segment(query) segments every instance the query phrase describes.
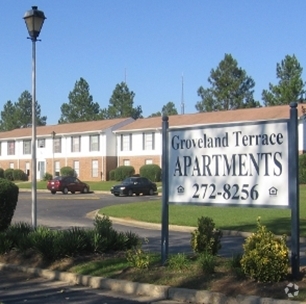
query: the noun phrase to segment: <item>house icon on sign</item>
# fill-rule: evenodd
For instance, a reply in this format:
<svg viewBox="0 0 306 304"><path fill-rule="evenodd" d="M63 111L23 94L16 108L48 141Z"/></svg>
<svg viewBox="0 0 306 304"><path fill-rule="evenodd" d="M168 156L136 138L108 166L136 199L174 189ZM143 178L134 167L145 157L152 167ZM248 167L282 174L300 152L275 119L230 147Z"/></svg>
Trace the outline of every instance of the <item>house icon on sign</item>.
<svg viewBox="0 0 306 304"><path fill-rule="evenodd" d="M177 187L177 193L179 194L183 194L184 192L184 187L180 185L180 186Z"/></svg>
<svg viewBox="0 0 306 304"><path fill-rule="evenodd" d="M272 186L269 190L269 195L272 196L277 196L278 190L277 188L273 187Z"/></svg>

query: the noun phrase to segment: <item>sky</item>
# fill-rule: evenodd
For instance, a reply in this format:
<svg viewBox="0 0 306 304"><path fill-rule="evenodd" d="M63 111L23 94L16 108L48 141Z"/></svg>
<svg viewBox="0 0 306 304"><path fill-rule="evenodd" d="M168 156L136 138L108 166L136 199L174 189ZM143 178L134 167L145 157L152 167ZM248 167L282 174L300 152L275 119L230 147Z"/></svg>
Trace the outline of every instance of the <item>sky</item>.
<svg viewBox="0 0 306 304"><path fill-rule="evenodd" d="M75 83L82 77L88 82L94 102L98 102L101 108L107 108L115 85L125 80L129 89L135 93L134 107L141 105L144 117L161 110L163 106L170 101L174 103L179 113L182 113L181 103L184 102L184 113L197 113L195 106L200 99L196 92L200 86L207 88L211 69L215 69L226 54L230 54L255 82L254 95L256 100L261 101L262 89L268 89L269 83L277 84L276 65L288 55L295 55L303 68L306 69L306 48L305 21L306 1L302 0L283 1L269 0L145 0L31 0L1 0L0 7L3 12L0 19L1 52L0 63L0 112L8 100L16 103L22 92L26 90L32 93L32 47L23 18L25 12L35 5L45 13L46 19L36 45L37 72L36 94L37 100L41 107L41 116L47 116L47 125L57 124L61 114L60 105L69 102L68 95L74 88ZM302 77L305 81L305 70Z"/></svg>

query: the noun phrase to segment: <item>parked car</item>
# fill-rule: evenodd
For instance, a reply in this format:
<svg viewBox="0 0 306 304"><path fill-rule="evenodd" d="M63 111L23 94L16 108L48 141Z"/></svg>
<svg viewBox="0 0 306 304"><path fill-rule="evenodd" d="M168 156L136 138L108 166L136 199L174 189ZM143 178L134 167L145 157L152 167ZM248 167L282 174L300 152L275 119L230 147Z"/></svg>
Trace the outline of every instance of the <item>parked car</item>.
<svg viewBox="0 0 306 304"><path fill-rule="evenodd" d="M141 192L144 195L153 195L157 193L157 188L156 183L155 183L144 177L131 177L124 179L121 184L116 185L111 188L110 192L116 196L125 196L123 195L131 196L136 193L137 197Z"/></svg>
<svg viewBox="0 0 306 304"><path fill-rule="evenodd" d="M69 176L58 176L53 179L47 182L47 189L51 191L52 194L54 194L58 191L62 192L64 194L68 194L70 191L73 195L75 192L88 193L90 189L89 185L79 180L78 178Z"/></svg>

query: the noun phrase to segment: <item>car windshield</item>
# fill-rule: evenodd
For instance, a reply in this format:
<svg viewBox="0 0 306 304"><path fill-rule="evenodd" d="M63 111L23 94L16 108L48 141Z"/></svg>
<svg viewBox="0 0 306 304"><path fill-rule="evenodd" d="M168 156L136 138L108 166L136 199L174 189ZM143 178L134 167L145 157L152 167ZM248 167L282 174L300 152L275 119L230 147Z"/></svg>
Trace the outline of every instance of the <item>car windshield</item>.
<svg viewBox="0 0 306 304"><path fill-rule="evenodd" d="M136 179L134 178L127 178L123 180L122 184L130 184L136 182Z"/></svg>

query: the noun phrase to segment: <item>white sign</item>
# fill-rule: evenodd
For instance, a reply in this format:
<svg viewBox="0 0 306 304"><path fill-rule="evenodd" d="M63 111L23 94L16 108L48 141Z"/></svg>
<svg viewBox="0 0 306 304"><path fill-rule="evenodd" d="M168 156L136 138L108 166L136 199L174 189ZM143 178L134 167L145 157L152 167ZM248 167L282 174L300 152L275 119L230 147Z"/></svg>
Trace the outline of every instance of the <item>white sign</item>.
<svg viewBox="0 0 306 304"><path fill-rule="evenodd" d="M169 169L168 173L169 183L169 203L189 203L196 204L265 206L276 207L289 207L288 180L288 120L283 120L276 121L219 125L206 127L178 129L169 129L169 160Z"/></svg>

